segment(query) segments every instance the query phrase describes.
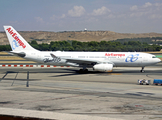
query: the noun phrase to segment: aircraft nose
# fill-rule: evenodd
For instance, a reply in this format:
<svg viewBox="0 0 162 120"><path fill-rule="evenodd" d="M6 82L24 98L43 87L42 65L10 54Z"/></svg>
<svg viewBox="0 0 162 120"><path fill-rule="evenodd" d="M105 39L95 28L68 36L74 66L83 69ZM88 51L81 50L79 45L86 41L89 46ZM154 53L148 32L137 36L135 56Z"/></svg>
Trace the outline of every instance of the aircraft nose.
<svg viewBox="0 0 162 120"><path fill-rule="evenodd" d="M157 58L157 62L161 62L161 59Z"/></svg>

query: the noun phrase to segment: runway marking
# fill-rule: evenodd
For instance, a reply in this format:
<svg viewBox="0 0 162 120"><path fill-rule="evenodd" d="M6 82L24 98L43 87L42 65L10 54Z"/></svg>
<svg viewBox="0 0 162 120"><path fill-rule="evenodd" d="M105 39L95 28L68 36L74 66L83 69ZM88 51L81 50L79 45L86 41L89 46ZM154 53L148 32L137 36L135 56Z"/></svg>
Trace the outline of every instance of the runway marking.
<svg viewBox="0 0 162 120"><path fill-rule="evenodd" d="M14 82L16 79L19 72L17 72L17 73L14 80L13 81L11 85L12 87L14 83Z"/></svg>
<svg viewBox="0 0 162 120"><path fill-rule="evenodd" d="M6 73L0 80L1 81L2 80L7 76L8 72L6 72Z"/></svg>

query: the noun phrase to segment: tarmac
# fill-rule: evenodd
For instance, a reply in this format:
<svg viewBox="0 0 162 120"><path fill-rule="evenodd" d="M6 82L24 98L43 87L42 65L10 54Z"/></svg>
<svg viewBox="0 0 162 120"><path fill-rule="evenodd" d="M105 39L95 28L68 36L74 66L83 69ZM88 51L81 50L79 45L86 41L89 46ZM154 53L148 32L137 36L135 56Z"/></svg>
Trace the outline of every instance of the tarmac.
<svg viewBox="0 0 162 120"><path fill-rule="evenodd" d="M46 68L36 67L32 68L24 67L1 67L0 70L0 113L1 117L10 117L12 116L24 118L50 119L59 120L87 120L91 119L95 120L137 120L141 119L146 120L162 120L162 86L158 85L158 86L153 85L153 79L162 79L162 62L154 66L146 67L144 73L140 73L140 68L124 67L120 67L114 68L112 73L95 72L91 70L86 74L81 74L78 72L78 68ZM138 79L144 79L151 80L151 85L141 85L137 84Z"/></svg>

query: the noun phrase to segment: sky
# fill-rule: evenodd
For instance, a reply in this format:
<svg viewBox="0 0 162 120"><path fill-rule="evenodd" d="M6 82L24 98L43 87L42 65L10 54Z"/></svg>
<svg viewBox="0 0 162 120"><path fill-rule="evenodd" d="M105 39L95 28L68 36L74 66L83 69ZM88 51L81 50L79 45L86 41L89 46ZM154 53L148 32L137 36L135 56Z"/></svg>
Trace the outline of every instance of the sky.
<svg viewBox="0 0 162 120"><path fill-rule="evenodd" d="M103 30L112 31L120 33L149 33L151 32L162 33L162 0L0 0L0 31L4 31L3 26L6 25L10 25L14 27L18 31L51 31L55 32L66 31L78 31L86 29L94 31Z"/></svg>

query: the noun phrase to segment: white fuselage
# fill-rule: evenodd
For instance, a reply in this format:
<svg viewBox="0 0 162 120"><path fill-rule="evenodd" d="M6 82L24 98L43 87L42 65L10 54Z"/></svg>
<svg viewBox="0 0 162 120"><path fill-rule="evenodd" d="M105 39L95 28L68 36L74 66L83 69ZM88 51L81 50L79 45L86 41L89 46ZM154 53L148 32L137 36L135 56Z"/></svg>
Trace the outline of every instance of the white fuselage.
<svg viewBox="0 0 162 120"><path fill-rule="evenodd" d="M72 66L77 66L77 65L66 62L66 59L71 59L86 60L98 61L98 62L102 63L106 62L107 63L113 63L113 66L116 67L142 67L152 65L157 63L160 62L160 59L155 57L155 55L150 54L146 53L134 52L64 52L58 51L54 52L44 51L24 51L26 54L27 55L23 58L30 60L44 64L56 65L60 66L64 65L67 66L71 65ZM54 59L51 57L50 53L54 54L55 55L60 58L60 60ZM89 67L93 67L91 66L86 66Z"/></svg>

